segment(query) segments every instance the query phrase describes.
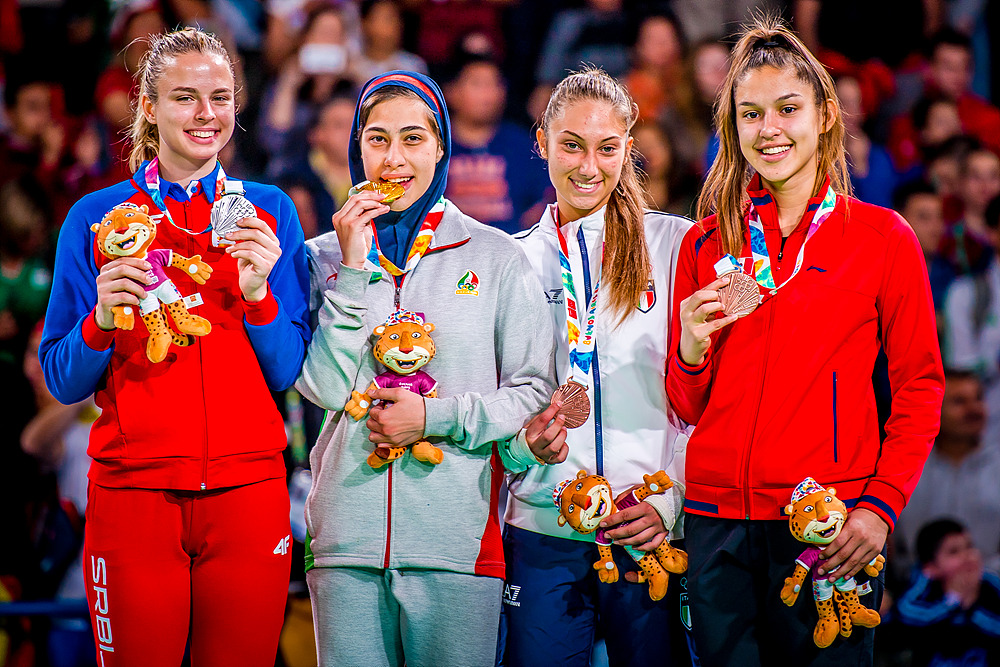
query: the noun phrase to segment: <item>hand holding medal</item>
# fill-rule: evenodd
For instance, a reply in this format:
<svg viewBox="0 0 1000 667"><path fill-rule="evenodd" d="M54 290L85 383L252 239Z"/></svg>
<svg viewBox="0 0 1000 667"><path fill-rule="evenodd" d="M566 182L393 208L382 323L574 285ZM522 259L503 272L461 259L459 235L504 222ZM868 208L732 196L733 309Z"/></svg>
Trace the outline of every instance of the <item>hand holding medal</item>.
<svg viewBox="0 0 1000 667"><path fill-rule="evenodd" d="M743 272L737 260L731 255L727 254L714 266L718 279L725 279L726 283L718 289L719 299L723 306L722 311L727 316L743 317L753 312L761 302L761 296L757 281L752 277Z"/></svg>
<svg viewBox="0 0 1000 667"><path fill-rule="evenodd" d="M385 186L396 186L392 188L386 187L384 191L379 187L383 182L366 181L351 188L348 200L340 210L333 215L332 221L342 252L343 265L358 269L362 268L372 246L372 235L371 224L374 219L390 210L388 205L402 194L403 187L390 183L384 183Z"/></svg>

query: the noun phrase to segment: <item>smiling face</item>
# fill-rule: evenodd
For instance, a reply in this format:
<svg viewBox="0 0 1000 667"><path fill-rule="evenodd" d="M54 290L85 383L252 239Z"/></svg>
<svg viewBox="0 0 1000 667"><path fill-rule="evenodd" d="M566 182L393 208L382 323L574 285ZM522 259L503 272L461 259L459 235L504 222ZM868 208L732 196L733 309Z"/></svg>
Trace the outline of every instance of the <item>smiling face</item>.
<svg viewBox="0 0 1000 667"><path fill-rule="evenodd" d="M614 107L608 102L583 99L569 102L561 115L553 118L546 130L538 129L536 136L543 158L547 160L550 179L557 192L557 204L561 222L576 220L593 212L606 205L619 182L625 160L629 156L633 141L624 122L615 115Z"/></svg>
<svg viewBox="0 0 1000 667"><path fill-rule="evenodd" d="M382 180L398 183L405 189L405 194L390 205L392 211L405 211L426 192L432 183L438 161L443 157L443 149L437 138L429 109L422 100L408 97L399 97L386 100L373 107L362 130L360 142L362 159L366 178L371 181Z"/></svg>
<svg viewBox="0 0 1000 667"><path fill-rule="evenodd" d="M433 340L429 334L434 330L434 325L429 323L421 324L413 322L401 322L377 327L374 332L379 337L373 350L376 359L392 371L400 375L408 375L414 373L429 362L435 354L436 350Z"/></svg>
<svg viewBox="0 0 1000 667"><path fill-rule="evenodd" d="M789 527L792 534L800 541L811 544L825 545L833 541L839 534L846 520L847 509L843 502L838 499L832 487L811 493L792 505L786 506L786 512L789 516Z"/></svg>
<svg viewBox="0 0 1000 667"><path fill-rule="evenodd" d="M767 66L750 71L736 86L734 94L736 127L742 152L752 168L760 174L767 189L775 193L812 191L817 177L819 135L834 125L836 108L832 100L825 101L827 119L825 128L812 86L799 78L792 68L777 69Z"/></svg>
<svg viewBox="0 0 1000 667"><path fill-rule="evenodd" d="M91 229L96 232L96 242L102 254L112 259L119 257L144 257L149 246L155 236L155 224L148 215L148 210L145 205L137 209L120 207L114 209L105 216L99 224L95 224Z"/></svg>
<svg viewBox="0 0 1000 667"><path fill-rule="evenodd" d="M615 511L610 484L603 476L588 475L578 478L566 486L560 497L560 517L558 521L560 525L569 524L573 529L582 534L587 534L597 529L601 521Z"/></svg>
<svg viewBox="0 0 1000 667"><path fill-rule="evenodd" d="M157 126L159 137L158 157L166 173L182 175L193 173L200 178L200 171L211 172L218 154L231 138L235 125L234 80L227 62L219 55L188 52L168 60L158 81L156 103L145 95L139 100L146 119Z"/></svg>

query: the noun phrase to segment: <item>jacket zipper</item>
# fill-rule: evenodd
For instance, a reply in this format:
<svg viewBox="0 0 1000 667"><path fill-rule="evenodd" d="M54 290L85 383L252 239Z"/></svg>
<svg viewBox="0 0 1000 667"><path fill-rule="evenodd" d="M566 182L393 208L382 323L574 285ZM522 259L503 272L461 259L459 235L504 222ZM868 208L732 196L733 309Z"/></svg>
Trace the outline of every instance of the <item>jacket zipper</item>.
<svg viewBox="0 0 1000 667"><path fill-rule="evenodd" d="M763 398L763 393L766 383L767 362L770 348L770 332L773 327L775 305L771 304L767 325L764 335L765 345L762 357L762 366L759 395L755 410L743 467L744 512L746 520L750 520L750 493L749 470L753 443L756 435L756 427ZM783 250L783 243L778 258L779 266Z"/></svg>
<svg viewBox="0 0 1000 667"><path fill-rule="evenodd" d="M391 541L391 532L393 489L393 468L395 467L391 462L388 464L386 529L385 548L383 562L383 568L388 570L389 564ZM393 275L394 289L394 302L395 310L399 310L401 302L401 290L406 274L397 278Z"/></svg>
<svg viewBox="0 0 1000 667"><path fill-rule="evenodd" d="M205 430L203 441L202 478L199 488L203 491L207 490L208 450L208 439L207 420L205 420ZM188 219L190 200L181 203L184 216L184 225L185 229L190 229ZM193 239L188 235L184 236L188 236L187 243L188 256L193 255ZM202 394L204 403L205 390L204 383L204 374L202 374L201 384ZM198 352L200 358L203 353L203 348L198 344ZM202 358L198 361L203 362ZM202 363L202 369L205 365ZM205 408L207 414L207 406Z"/></svg>
<svg viewBox="0 0 1000 667"><path fill-rule="evenodd" d="M596 474L600 476L604 476L603 455L603 435L601 401L600 372L598 347L595 343L592 359L592 375L594 395L594 415ZM582 226L578 230L578 240L584 277L584 285L588 300L591 298L592 292L589 258L583 233Z"/></svg>
<svg viewBox="0 0 1000 667"><path fill-rule="evenodd" d="M837 393L837 373L835 370L832 375L833 385L833 455L834 463L838 463L838 428Z"/></svg>

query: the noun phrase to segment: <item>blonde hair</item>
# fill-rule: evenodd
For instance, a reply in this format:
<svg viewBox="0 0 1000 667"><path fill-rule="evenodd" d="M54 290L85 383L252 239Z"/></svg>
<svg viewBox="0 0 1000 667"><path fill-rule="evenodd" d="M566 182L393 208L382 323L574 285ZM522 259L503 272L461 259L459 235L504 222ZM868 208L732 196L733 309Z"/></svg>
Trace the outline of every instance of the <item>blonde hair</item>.
<svg viewBox="0 0 1000 667"><path fill-rule="evenodd" d="M136 105L130 132L132 146L129 162L130 169L136 170L143 161L157 157L159 146L159 135L157 126L146 119L142 107L143 95L155 104L158 100L158 83L169 61L181 55L192 52L219 56L224 60L235 80L235 71L228 53L222 42L215 36L196 28L188 27L177 31L153 35L149 39L149 48L140 60L138 73L139 95Z"/></svg>
<svg viewBox="0 0 1000 667"><path fill-rule="evenodd" d="M783 22L775 16L759 16L750 25L744 26L732 54L730 69L715 105L714 118L720 141L719 151L710 169L697 203L697 216L702 219L714 212L717 216L722 252L740 256L744 239L743 219L747 201L745 190L753 173L741 150L736 123L735 88L752 72L767 66L781 70L791 68L799 79L811 85L823 128L830 123L827 101L833 102L834 116L830 129L819 134L817 170L814 195L822 184L825 175L829 175L834 190L848 195L852 193L844 144L846 134L840 104L833 79L820 62Z"/></svg>
<svg viewBox="0 0 1000 667"><path fill-rule="evenodd" d="M602 282L607 286L608 302L611 310L618 315L618 324L622 323L634 312L642 292L646 290L652 271L652 267L643 222L645 199L636 164L637 154L634 146L625 157L619 181L608 202L605 214L605 237L603 274ZM638 109L625 87L600 68L589 67L565 77L554 89L540 121L541 131L548 137L549 130L555 120L563 115L567 106L579 101L590 100L609 104L618 121L625 127L627 136L637 119Z"/></svg>

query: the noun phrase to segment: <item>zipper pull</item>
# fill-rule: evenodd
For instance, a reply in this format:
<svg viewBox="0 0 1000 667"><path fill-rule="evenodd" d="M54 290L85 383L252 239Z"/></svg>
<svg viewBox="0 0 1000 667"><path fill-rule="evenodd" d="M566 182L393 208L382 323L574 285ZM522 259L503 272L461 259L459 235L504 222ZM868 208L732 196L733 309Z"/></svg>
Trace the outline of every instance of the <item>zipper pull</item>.
<svg viewBox="0 0 1000 667"><path fill-rule="evenodd" d="M399 311L401 300L401 285L397 285L395 288L394 300L395 310Z"/></svg>

